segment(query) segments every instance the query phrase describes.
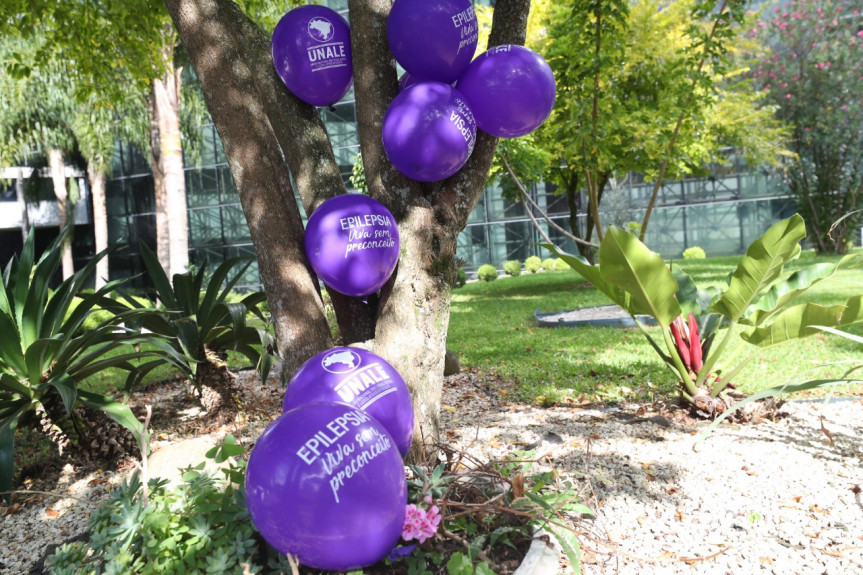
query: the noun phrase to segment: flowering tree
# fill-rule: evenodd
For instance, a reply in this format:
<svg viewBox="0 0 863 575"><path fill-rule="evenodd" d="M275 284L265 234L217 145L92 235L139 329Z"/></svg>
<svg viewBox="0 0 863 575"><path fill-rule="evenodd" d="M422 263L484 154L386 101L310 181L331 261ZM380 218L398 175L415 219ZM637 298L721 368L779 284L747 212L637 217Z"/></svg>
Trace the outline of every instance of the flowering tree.
<svg viewBox="0 0 863 575"><path fill-rule="evenodd" d="M830 233L831 223L859 208L858 202L863 191L863 0L793 0L775 8L749 34L764 37L772 48L765 56L756 60L749 73L757 86L778 108L778 116L792 127L791 149L794 153L785 163L785 177L790 190L797 198L799 208L819 252L844 252L847 248L847 234L861 220L858 213L844 219L834 234Z"/></svg>

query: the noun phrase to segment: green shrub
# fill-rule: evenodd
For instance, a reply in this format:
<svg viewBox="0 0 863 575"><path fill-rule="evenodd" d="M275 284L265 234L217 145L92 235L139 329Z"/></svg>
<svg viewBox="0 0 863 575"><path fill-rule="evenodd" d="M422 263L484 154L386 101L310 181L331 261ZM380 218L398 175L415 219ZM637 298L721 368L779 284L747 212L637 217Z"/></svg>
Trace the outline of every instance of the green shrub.
<svg viewBox="0 0 863 575"><path fill-rule="evenodd" d="M705 251L701 247L693 246L688 248L683 251L682 255L684 259L705 259L706 255Z"/></svg>
<svg viewBox="0 0 863 575"><path fill-rule="evenodd" d="M529 256L525 261L525 269L531 273L536 273L542 266L542 262L540 258L536 256Z"/></svg>
<svg viewBox="0 0 863 575"><path fill-rule="evenodd" d="M246 505L244 490L245 461L240 460L224 470L225 478L214 477L202 471L204 463L185 471L182 484L172 489L167 488L165 480L150 479L147 503L143 497L142 483L137 475L120 486L90 517L90 541L62 545L50 559L51 572L56 574L137 573L169 572L180 573L242 573L244 563L254 572L261 572L259 545ZM206 454L217 460L242 453L242 447L236 445L233 436L228 435L224 444Z"/></svg>
<svg viewBox="0 0 863 575"><path fill-rule="evenodd" d="M457 273L457 277L455 287L461 287L465 285L467 280L467 276L465 271L463 268L459 268Z"/></svg>
<svg viewBox="0 0 863 575"><path fill-rule="evenodd" d="M570 269L570 265L565 261L560 258L556 258L555 260L554 267L556 270L566 270Z"/></svg>
<svg viewBox="0 0 863 575"><path fill-rule="evenodd" d="M505 262L503 268L505 273L510 276L515 277L520 275L522 269L522 265L520 261L516 260L510 260Z"/></svg>
<svg viewBox="0 0 863 575"><path fill-rule="evenodd" d="M547 271L553 271L555 268L555 264L556 260L553 258L548 258L542 261L542 268Z"/></svg>
<svg viewBox="0 0 863 575"><path fill-rule="evenodd" d="M489 264L484 264L478 268L477 273L477 278L482 281L492 281L498 278L498 274L497 270L493 265Z"/></svg>

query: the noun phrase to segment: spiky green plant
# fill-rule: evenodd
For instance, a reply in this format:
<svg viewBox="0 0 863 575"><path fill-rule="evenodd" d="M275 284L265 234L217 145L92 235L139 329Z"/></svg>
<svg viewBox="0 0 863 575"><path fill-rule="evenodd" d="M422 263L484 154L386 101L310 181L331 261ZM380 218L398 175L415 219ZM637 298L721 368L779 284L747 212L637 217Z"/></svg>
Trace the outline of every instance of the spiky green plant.
<svg viewBox="0 0 863 575"><path fill-rule="evenodd" d="M263 324L267 321L260 306L267 300L263 292L251 293L238 302L226 301L233 287L254 260L247 258L232 258L220 264L208 279L206 262L193 272L174 275L170 282L155 253L142 243L141 252L145 266L155 287L155 293L161 303L162 308L149 310L140 322L140 326L169 339L177 356L183 359L178 365L200 395L204 408L213 415L235 403L234 377L225 360L225 351L233 350L243 355L258 368L263 381L267 378L273 357L267 352L274 346L274 338L265 327L253 327L246 323L247 314L254 314ZM160 365L159 360L142 365L136 377L127 381L127 392L147 373ZM144 309L141 303L124 295L127 302L134 308Z"/></svg>
<svg viewBox="0 0 863 575"><path fill-rule="evenodd" d="M50 291L49 285L61 262L62 246L67 230L59 236L36 261L35 235L31 230L19 257L13 257L6 268L0 290L0 436L0 493L11 490L14 470L14 436L19 425L31 425L47 434L61 449L76 448L91 456L110 458L130 451L144 430L127 406L109 397L81 389L79 382L110 367L125 371L134 379L137 360L159 355L159 362L173 361L172 352L159 335L138 333L123 327L124 322L134 321L142 312L125 308L105 319L89 331L81 328L93 311L114 304L105 296L125 280L114 281L91 293L83 291L97 264L112 248L100 252L83 268ZM133 346L142 344L143 351L137 351Z"/></svg>

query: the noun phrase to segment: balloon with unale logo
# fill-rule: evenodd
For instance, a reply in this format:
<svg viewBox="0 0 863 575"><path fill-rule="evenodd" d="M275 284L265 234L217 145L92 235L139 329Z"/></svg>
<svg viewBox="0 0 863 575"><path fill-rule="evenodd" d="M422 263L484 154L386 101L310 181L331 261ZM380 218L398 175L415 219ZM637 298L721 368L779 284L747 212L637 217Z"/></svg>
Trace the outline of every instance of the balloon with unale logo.
<svg viewBox="0 0 863 575"><path fill-rule="evenodd" d="M383 146L388 159L403 174L415 180L429 182L442 180L458 172L468 160L475 145L477 124L472 110L458 90L443 82L432 81L418 83L400 92L390 104L384 116L382 130Z"/></svg>
<svg viewBox="0 0 863 575"><path fill-rule="evenodd" d="M478 39L478 30L475 12L471 0L395 0L387 18L387 36L390 48L397 61L404 69L420 78L448 83L455 81L469 64L474 55Z"/></svg>
<svg viewBox="0 0 863 575"><path fill-rule="evenodd" d="M540 126L549 116L554 106L556 95L555 81L551 68L542 56L527 48L517 45L503 45L492 48L478 56L468 67L458 80L457 87L474 111L479 129L494 136L510 138L526 135Z"/></svg>
<svg viewBox="0 0 863 575"><path fill-rule="evenodd" d="M381 357L367 350L351 347L336 347L317 354L305 362L290 380L284 396L283 407L284 412L307 403L322 401L342 402L364 411L379 421L392 437L400 454L406 456L410 448L414 427L414 414L411 397L404 380L395 368Z"/></svg>
<svg viewBox="0 0 863 575"><path fill-rule="evenodd" d="M284 413L264 431L253 448L247 465L245 482L246 500L253 524L268 543L281 553L296 555L301 564L317 570L347 571L368 566L382 560L399 540L405 518L407 494L403 461L391 437L379 422L364 412L342 403L318 402L305 404Z"/></svg>
<svg viewBox="0 0 863 575"><path fill-rule="evenodd" d="M313 269L321 280L336 291L352 297L365 297L378 291L391 276L398 262L400 244L397 224L391 212L377 200L362 194L344 194L326 200L310 216L305 229L305 244L306 254Z"/></svg>
<svg viewBox="0 0 863 575"><path fill-rule="evenodd" d="M273 60L277 73L287 88L300 99L314 106L329 106L339 101L350 89L353 79L353 72L349 26L346 20L332 9L317 5L305 5L293 9L283 16L274 30L271 44Z"/></svg>

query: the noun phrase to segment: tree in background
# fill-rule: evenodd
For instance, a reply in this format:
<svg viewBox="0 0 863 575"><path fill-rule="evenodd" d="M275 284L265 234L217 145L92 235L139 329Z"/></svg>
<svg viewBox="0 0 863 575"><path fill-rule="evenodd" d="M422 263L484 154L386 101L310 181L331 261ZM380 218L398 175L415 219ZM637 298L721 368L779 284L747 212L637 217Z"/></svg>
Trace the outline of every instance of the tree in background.
<svg viewBox="0 0 863 575"><path fill-rule="evenodd" d="M55 2L51 0L8 0L0 5L0 33L18 38L25 44L40 36L46 41L37 58L37 64L53 56L75 64L68 70L74 77L75 94L80 104L91 101L94 96L106 106L128 101L130 93L145 97L148 119L147 144L141 150L149 150L156 194L157 218L157 244L160 262L170 274L185 272L188 266L188 222L180 124L182 70L175 66L176 33L170 22L163 3L157 0L113 0L105 2Z"/></svg>
<svg viewBox="0 0 863 575"><path fill-rule="evenodd" d="M750 32L750 36L763 38L771 49L754 61L748 74L759 91L765 94L777 110L777 117L791 126L791 155L784 163L784 174L788 187L797 199L798 207L818 251L845 253L851 230L856 230L861 219L858 210L863 187L863 3L859 0L826 0L817 2L794 0L767 10L764 17ZM847 214L835 233L831 234L831 224Z"/></svg>
<svg viewBox="0 0 863 575"><path fill-rule="evenodd" d="M76 143L69 124L75 109L65 84L66 67L64 62L52 59L45 61L40 69L34 71L31 66L42 44L36 37L33 43L24 43L17 39L6 37L0 46L0 59L6 63L6 73L0 75L0 162L14 166L16 158L24 157L33 150L41 150L47 157L49 170L57 203L59 229L64 230L68 225L71 231L64 236L62 244L62 275L65 280L73 275L72 237L74 228L74 213L78 195L77 184L67 188L65 156L73 152Z"/></svg>
<svg viewBox="0 0 863 575"><path fill-rule="evenodd" d="M632 4L623 0L572 0L550 5L542 39L543 53L554 71L558 89L557 103L549 121L538 131L539 142L555 159L546 176L567 196L571 214L570 223L574 235L590 242L595 230L601 240L600 204L608 182L633 170L654 181L654 193L640 230L643 237L655 197L664 178L700 173L706 163L723 161L721 150L733 144L755 165L775 158L779 130L769 111L760 108L757 96L726 75L725 56L738 31L734 25L742 16L742 2L680 0L665 4L653 1ZM577 214L587 211L586 227L579 228ZM588 206L579 205L580 189L587 190ZM579 244L582 255L593 256L589 245Z"/></svg>

